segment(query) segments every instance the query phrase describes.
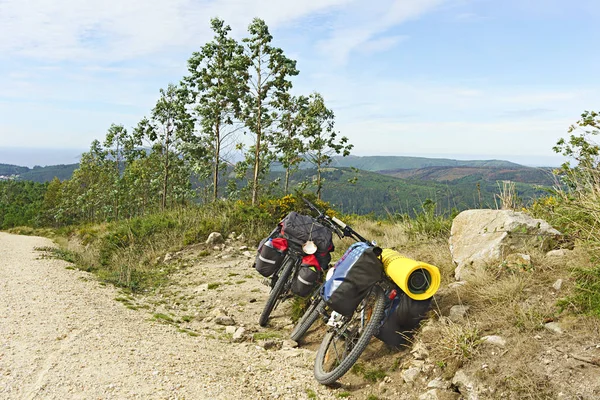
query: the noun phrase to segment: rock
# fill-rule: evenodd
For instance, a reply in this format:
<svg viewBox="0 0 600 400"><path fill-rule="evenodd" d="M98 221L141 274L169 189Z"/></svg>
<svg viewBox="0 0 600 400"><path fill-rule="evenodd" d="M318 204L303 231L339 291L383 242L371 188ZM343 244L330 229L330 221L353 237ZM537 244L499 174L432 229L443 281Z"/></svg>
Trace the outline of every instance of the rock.
<svg viewBox="0 0 600 400"><path fill-rule="evenodd" d="M240 248L239 246L239 251L247 251L249 249L248 246L241 246Z"/></svg>
<svg viewBox="0 0 600 400"><path fill-rule="evenodd" d="M215 317L223 316L227 316L227 314L223 309L219 308L215 308L210 312L210 316Z"/></svg>
<svg viewBox="0 0 600 400"><path fill-rule="evenodd" d="M429 352L425 346L422 342L417 342L413 347L411 351L411 353L416 360L424 360L429 356Z"/></svg>
<svg viewBox="0 0 600 400"><path fill-rule="evenodd" d="M173 254L171 253L166 253L163 260L164 263L167 263L173 259Z"/></svg>
<svg viewBox="0 0 600 400"><path fill-rule="evenodd" d="M254 255L249 251L245 251L241 254L244 254L242 255L248 258L252 258Z"/></svg>
<svg viewBox="0 0 600 400"><path fill-rule="evenodd" d="M505 259L501 267L508 268L515 270L521 270L526 271L530 270L533 266L532 260L530 255L521 253L514 253L508 255Z"/></svg>
<svg viewBox="0 0 600 400"><path fill-rule="evenodd" d="M476 400L479 398L478 395L479 388L478 384L473 377L469 376L461 369L457 371L452 380L452 384L457 387L461 395L465 398L469 400Z"/></svg>
<svg viewBox="0 0 600 400"><path fill-rule="evenodd" d="M419 400L455 400L460 398L460 395L458 393L436 389L432 389L418 397Z"/></svg>
<svg viewBox="0 0 600 400"><path fill-rule="evenodd" d="M467 313L470 308L470 306L464 305L456 305L450 308L449 319L454 322L460 322L465 319Z"/></svg>
<svg viewBox="0 0 600 400"><path fill-rule="evenodd" d="M232 335L236 332L237 328L234 326L227 326L225 330L226 334L230 334Z"/></svg>
<svg viewBox="0 0 600 400"><path fill-rule="evenodd" d="M231 239L232 240L236 238L236 232L232 232L228 235L228 239Z"/></svg>
<svg viewBox="0 0 600 400"><path fill-rule="evenodd" d="M195 290L196 293L207 291L208 291L208 283L206 283L198 286Z"/></svg>
<svg viewBox="0 0 600 400"><path fill-rule="evenodd" d="M287 348L289 349L284 349L279 351L279 352L283 357L287 359L291 358L300 357L302 354L302 352L297 349L291 349Z"/></svg>
<svg viewBox="0 0 600 400"><path fill-rule="evenodd" d="M288 340L284 340L282 345L284 349L285 348L296 348L298 347L298 343L296 341L289 339Z"/></svg>
<svg viewBox="0 0 600 400"><path fill-rule="evenodd" d="M547 251L551 249L555 242L554 238L562 234L541 219L534 219L525 213L508 210L467 210L460 213L453 221L449 243L453 260L457 266L455 273L456 280L462 280L465 270L485 266L503 259L510 254L525 250L533 245Z"/></svg>
<svg viewBox="0 0 600 400"><path fill-rule="evenodd" d="M409 368L402 373L402 377L405 383L413 383L416 379L420 373L420 369L416 368Z"/></svg>
<svg viewBox="0 0 600 400"><path fill-rule="evenodd" d="M569 251L565 249L555 249L557 250L552 250L546 253L546 256L549 257L558 258L567 256Z"/></svg>
<svg viewBox="0 0 600 400"><path fill-rule="evenodd" d="M242 232L241 234L237 236L236 240L241 241L243 241L245 238L244 234Z"/></svg>
<svg viewBox="0 0 600 400"><path fill-rule="evenodd" d="M213 322L219 325L228 326L230 326L235 325L235 321L231 317L224 315L220 316L219 316L214 319Z"/></svg>
<svg viewBox="0 0 600 400"><path fill-rule="evenodd" d="M206 241L206 244L209 245L214 245L224 243L224 239L222 235L218 232L212 232L208 237Z"/></svg>
<svg viewBox="0 0 600 400"><path fill-rule="evenodd" d="M544 325L544 328L550 331L558 334L562 334L563 332L563 331L559 323L555 322L549 322Z"/></svg>
<svg viewBox="0 0 600 400"><path fill-rule="evenodd" d="M503 348L506 346L506 340L503 338L499 336L492 335L490 336L485 336L481 338L481 340L492 345Z"/></svg>
<svg viewBox="0 0 600 400"><path fill-rule="evenodd" d="M243 340L245 333L245 328L239 326L233 335L232 340L235 342L239 342Z"/></svg>
<svg viewBox="0 0 600 400"><path fill-rule="evenodd" d="M558 279L552 286L556 291L560 291L562 287L563 283L563 279Z"/></svg>
<svg viewBox="0 0 600 400"><path fill-rule="evenodd" d="M266 350L275 349L280 347L281 345L282 344L278 342L273 340L262 340L258 342L258 345L262 348Z"/></svg>
<svg viewBox="0 0 600 400"><path fill-rule="evenodd" d="M464 281L458 281L456 282L455 282L448 284L448 288L453 289L457 289L463 286L468 282Z"/></svg>
<svg viewBox="0 0 600 400"><path fill-rule="evenodd" d="M438 377L428 383L427 388L432 389L440 389L444 390L450 388L450 383Z"/></svg>

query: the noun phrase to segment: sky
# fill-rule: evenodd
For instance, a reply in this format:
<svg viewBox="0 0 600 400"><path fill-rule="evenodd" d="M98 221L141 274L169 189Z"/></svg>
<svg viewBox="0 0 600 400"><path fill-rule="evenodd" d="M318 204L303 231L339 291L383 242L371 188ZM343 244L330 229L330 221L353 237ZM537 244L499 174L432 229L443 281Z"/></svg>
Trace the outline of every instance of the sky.
<svg viewBox="0 0 600 400"><path fill-rule="evenodd" d="M273 0L52 0L0 0L0 163L40 165L77 162L77 157L95 139L102 140L112 122L132 128L153 108L161 89L185 76L187 59L212 37L209 20L218 16L231 26L234 38L242 39L253 16L265 19L274 38L273 44L283 49L287 56L296 60L300 73L293 81L295 94L321 93L336 116L336 129L354 144L353 154L423 156L467 159L505 159L528 165L557 165L564 160L551 150L584 110L600 110L600 54L597 50L600 37L600 2L591 0L307 0L292 2Z"/></svg>

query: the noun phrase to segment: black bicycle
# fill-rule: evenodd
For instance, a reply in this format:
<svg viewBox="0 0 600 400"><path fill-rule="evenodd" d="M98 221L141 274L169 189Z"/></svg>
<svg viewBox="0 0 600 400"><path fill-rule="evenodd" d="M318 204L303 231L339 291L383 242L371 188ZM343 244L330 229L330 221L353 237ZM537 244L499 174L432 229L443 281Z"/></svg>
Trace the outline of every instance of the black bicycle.
<svg viewBox="0 0 600 400"><path fill-rule="evenodd" d="M302 240L298 241L291 237L288 237L288 246L281 266L270 278L270 284L271 290L269 296L262 312L259 318L259 325L265 327L272 312L276 309L280 302L292 296L292 286L294 282L298 277L299 268L302 262L303 257L316 251L316 248L311 248L309 241ZM303 199L304 201L311 210L317 211L317 217L311 217L314 224L318 224L339 236L343 238L343 233L334 221L342 222L334 218L332 218L323 213L315 206L307 200Z"/></svg>
<svg viewBox="0 0 600 400"><path fill-rule="evenodd" d="M354 365L366 348L374 335L387 342L385 335L395 337L399 336L395 330L400 327L401 332L412 330L424 316L429 307L430 298L422 300L413 300L406 292L415 297L432 296L439 286L439 276L432 281L432 270L417 268L406 276L407 285L402 289L382 268L375 280L351 314L343 315L330 309L323 297L323 284L318 293L312 296L308 308L291 333L291 339L298 341L320 317L327 323L327 331L317 352L314 368L314 374L317 381L322 384L329 385L334 383ZM375 246L339 219L332 220L344 236L353 237L356 241L371 246ZM385 323L393 317L395 325L391 327Z"/></svg>
<svg viewBox="0 0 600 400"><path fill-rule="evenodd" d="M319 315L327 319L326 305L321 295L323 284L309 297L308 306L304 314L297 322L289 337L295 341L299 341L319 318ZM332 226L339 238L349 237L357 241L366 243L371 245L371 243L348 225L335 217L330 217L325 214L313 204L305 200L309 208L318 214L319 218L327 220L328 224Z"/></svg>

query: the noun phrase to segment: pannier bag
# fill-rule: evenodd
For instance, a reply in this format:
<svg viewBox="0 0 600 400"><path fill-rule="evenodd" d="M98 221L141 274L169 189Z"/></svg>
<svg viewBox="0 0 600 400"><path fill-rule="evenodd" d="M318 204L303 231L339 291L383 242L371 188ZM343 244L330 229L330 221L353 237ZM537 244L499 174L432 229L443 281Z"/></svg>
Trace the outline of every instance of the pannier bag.
<svg viewBox="0 0 600 400"><path fill-rule="evenodd" d="M415 300L403 293L393 300L394 303L390 309L386 311L386 321L375 336L391 347L398 347L407 343L411 338L413 331L426 316L430 308L432 298L424 300Z"/></svg>
<svg viewBox="0 0 600 400"><path fill-rule="evenodd" d="M362 242L352 244L335 265L332 277L325 283L322 295L328 306L335 311L345 316L351 316L362 300L374 284L382 279L383 275L383 265L380 259L382 248L370 246Z"/></svg>
<svg viewBox="0 0 600 400"><path fill-rule="evenodd" d="M261 241L255 263L255 269L263 276L268 277L274 274L281 266L287 250L287 240L283 238L273 238L269 237Z"/></svg>
<svg viewBox="0 0 600 400"><path fill-rule="evenodd" d="M306 264L302 264L298 271L297 278L293 280L291 288L292 292L297 295L303 297L309 296L317 284L319 280L321 274L319 270L314 266Z"/></svg>
<svg viewBox="0 0 600 400"><path fill-rule="evenodd" d="M313 241L317 247L317 251L315 255L319 263L319 269L327 269L331 259L330 252L334 251L331 231L319 223L312 217L296 213L292 211L281 222L281 235L300 248L309 240Z"/></svg>

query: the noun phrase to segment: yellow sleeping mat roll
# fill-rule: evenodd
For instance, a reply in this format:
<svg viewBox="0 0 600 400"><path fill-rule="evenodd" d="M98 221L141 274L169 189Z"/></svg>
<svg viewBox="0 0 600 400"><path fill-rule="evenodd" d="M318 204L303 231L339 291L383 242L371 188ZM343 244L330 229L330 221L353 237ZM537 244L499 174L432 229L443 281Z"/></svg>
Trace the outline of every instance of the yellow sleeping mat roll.
<svg viewBox="0 0 600 400"><path fill-rule="evenodd" d="M383 249L382 258L385 272L408 296L415 300L425 300L433 296L439 288L441 279L439 269L435 266L408 258L391 249Z"/></svg>

